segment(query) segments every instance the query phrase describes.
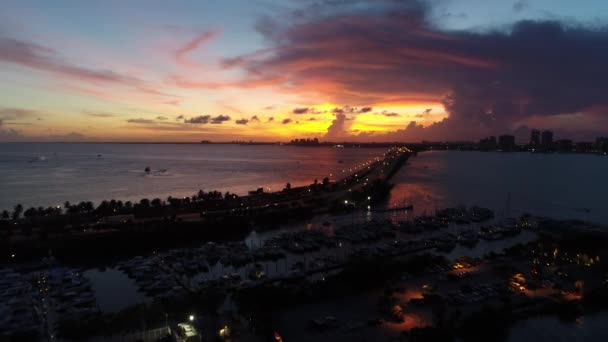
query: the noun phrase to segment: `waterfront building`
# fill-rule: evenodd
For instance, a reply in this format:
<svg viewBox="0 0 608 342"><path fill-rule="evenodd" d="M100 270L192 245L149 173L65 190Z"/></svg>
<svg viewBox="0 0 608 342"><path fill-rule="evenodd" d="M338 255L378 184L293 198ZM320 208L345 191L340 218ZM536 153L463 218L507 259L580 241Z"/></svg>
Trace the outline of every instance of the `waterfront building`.
<svg viewBox="0 0 608 342"><path fill-rule="evenodd" d="M498 140L498 144L500 149L504 151L511 151L515 149L515 137L512 135L501 135Z"/></svg>
<svg viewBox="0 0 608 342"><path fill-rule="evenodd" d="M318 138L311 139L309 138L305 139L301 138L303 139L294 139L290 141L291 146L292 145L301 146L317 146L319 145L319 141Z"/></svg>
<svg viewBox="0 0 608 342"><path fill-rule="evenodd" d="M595 144L594 144L591 142L577 142L575 145L574 151L578 153L590 153L595 151Z"/></svg>
<svg viewBox="0 0 608 342"><path fill-rule="evenodd" d="M541 139L541 145L545 148L549 148L553 147L553 132L548 130L546 130L542 132Z"/></svg>
<svg viewBox="0 0 608 342"><path fill-rule="evenodd" d="M479 141L480 150L484 151L488 151L495 150L497 147L497 141L495 136L489 136L491 137L484 138Z"/></svg>
<svg viewBox="0 0 608 342"><path fill-rule="evenodd" d="M532 129L531 133L530 142L530 147L535 148L537 148L539 145L540 147L541 139L541 135L540 131L536 129Z"/></svg>
<svg viewBox="0 0 608 342"><path fill-rule="evenodd" d="M573 147L573 141L569 139L561 139L557 141L556 141L555 145L556 145L557 150L561 152L568 152L572 151Z"/></svg>
<svg viewBox="0 0 608 342"><path fill-rule="evenodd" d="M599 137L597 138L596 139L596 147L598 151L599 152L608 153L608 137Z"/></svg>

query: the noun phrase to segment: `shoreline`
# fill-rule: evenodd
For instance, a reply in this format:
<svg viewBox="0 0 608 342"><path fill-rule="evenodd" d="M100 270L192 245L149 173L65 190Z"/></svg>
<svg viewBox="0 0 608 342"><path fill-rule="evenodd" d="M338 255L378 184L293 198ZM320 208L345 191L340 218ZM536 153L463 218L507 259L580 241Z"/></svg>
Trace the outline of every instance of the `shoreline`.
<svg viewBox="0 0 608 342"><path fill-rule="evenodd" d="M332 183L327 178L306 186L292 188L289 182L282 191L266 193L262 187L244 196L216 191L206 192L201 191L191 197L147 200L143 199L138 203L115 201L103 201L97 207L91 202L82 202L77 204L65 203L65 214L60 207L38 208L14 208L12 220L8 217L0 221L0 225L5 226L7 235L5 246L9 254L1 255L0 260L39 254L46 249L78 254L87 251L91 254L96 248L102 253L104 243L112 243L112 248L127 247L133 238L140 238L140 245L149 244L148 248L158 248L172 239L174 243L188 240L190 235L202 239L220 239L249 233L253 224L259 227L269 226L271 230L277 223L298 221L325 212L350 212L359 207L366 207L377 204L388 195L390 188L387 183L396 170L400 168L410 156L410 151L396 148L388 151L382 159L377 158L357 166L353 173ZM218 225L225 226L224 230L212 229Z"/></svg>
<svg viewBox="0 0 608 342"><path fill-rule="evenodd" d="M143 198L156 198L160 196L161 199L166 199L163 197L182 197L191 195L191 190L184 190L179 192L175 192L168 189L162 189L157 192L152 193L148 196L135 194L131 196L127 196L121 199L123 201L138 201ZM32 206L37 207L41 206L45 207L52 206L56 206L62 204L65 200L73 201L73 199L66 198L62 198L61 201L54 200L42 202L36 201L32 201L36 204L24 205L27 207ZM426 150L414 152L414 154L425 152L441 151L476 152L482 152L491 154L492 152L499 153L497 152L510 154L512 152L488 151L488 152L472 150L449 150L438 149L436 150ZM236 186L236 193L240 196L246 195L248 191L255 190L253 189L257 186L252 184L251 186L240 185ZM546 155L594 155L596 154L582 153L531 153L529 154ZM4 208L0 208L0 212L4 210L10 211L20 202L7 204ZM105 196L95 199L95 205L96 205L105 200L110 200L111 196ZM299 180L295 179L295 185L306 185L307 180L303 179ZM81 196L81 200L76 201L91 201ZM222 191L226 191L226 187L222 187ZM272 183L273 189L276 184ZM446 205L452 205L450 202ZM162 145L163 143L158 143Z"/></svg>

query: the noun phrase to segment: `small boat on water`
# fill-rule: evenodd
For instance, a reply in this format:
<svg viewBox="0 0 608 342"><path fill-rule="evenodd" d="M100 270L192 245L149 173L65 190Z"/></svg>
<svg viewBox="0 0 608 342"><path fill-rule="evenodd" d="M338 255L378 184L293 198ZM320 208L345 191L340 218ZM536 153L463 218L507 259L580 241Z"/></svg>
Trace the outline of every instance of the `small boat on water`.
<svg viewBox="0 0 608 342"><path fill-rule="evenodd" d="M45 161L46 159L46 157L44 156L38 156L40 157L35 157L30 159L29 161L28 159L28 163L32 163L41 161Z"/></svg>

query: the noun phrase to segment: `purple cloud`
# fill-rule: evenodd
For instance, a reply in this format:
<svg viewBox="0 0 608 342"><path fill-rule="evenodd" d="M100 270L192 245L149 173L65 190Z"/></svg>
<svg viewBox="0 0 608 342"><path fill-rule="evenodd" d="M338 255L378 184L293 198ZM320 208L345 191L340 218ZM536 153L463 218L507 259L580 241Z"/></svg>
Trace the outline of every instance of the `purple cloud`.
<svg viewBox="0 0 608 342"><path fill-rule="evenodd" d="M575 26L555 21L522 21L502 30L476 32L440 30L430 22L430 9L426 2L377 0L372 10L362 2L323 2L294 12L292 20L262 19L257 28L275 48L272 54L251 55L244 68L250 73L247 82L274 82L274 86L286 92L309 96L319 101L357 105L363 110L372 104L442 103L450 116L445 121L423 129L429 136L447 139L476 139L480 136L503 133L517 128L520 124L539 116L557 124L558 120L549 119L560 115L573 115L580 112L589 114L594 108L608 106L608 62L608 30L582 25ZM354 113L344 108L332 110L335 115ZM591 119L584 129L594 129ZM525 1L515 7L524 9ZM418 130L418 124L406 131Z"/></svg>

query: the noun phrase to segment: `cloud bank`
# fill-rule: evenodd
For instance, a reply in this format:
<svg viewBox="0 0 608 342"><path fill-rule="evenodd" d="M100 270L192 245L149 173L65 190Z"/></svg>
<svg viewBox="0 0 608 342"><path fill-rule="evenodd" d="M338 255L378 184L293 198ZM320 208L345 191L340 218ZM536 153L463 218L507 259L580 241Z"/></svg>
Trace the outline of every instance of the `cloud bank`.
<svg viewBox="0 0 608 342"><path fill-rule="evenodd" d="M608 105L608 29L604 27L576 26L556 21L520 21L503 30L480 32L439 30L429 19L429 6L421 1L323 1L291 14L293 20L276 21L265 17L256 28L272 46L270 50L241 57L242 64L250 74L247 83L272 84L283 91L304 94L324 101L361 106L418 103L442 103L449 114L448 118L427 127L414 123L404 123L404 128L389 137L401 140L434 139L476 139L484 135L512 131L534 117L545 117L547 124L560 126L555 116L581 114L587 118L599 114L594 108ZM327 134L331 136L342 135L338 129L347 127L345 117L337 115ZM293 109L293 114L307 114L309 109L301 107ZM520 11L525 7L523 2L514 7Z"/></svg>

